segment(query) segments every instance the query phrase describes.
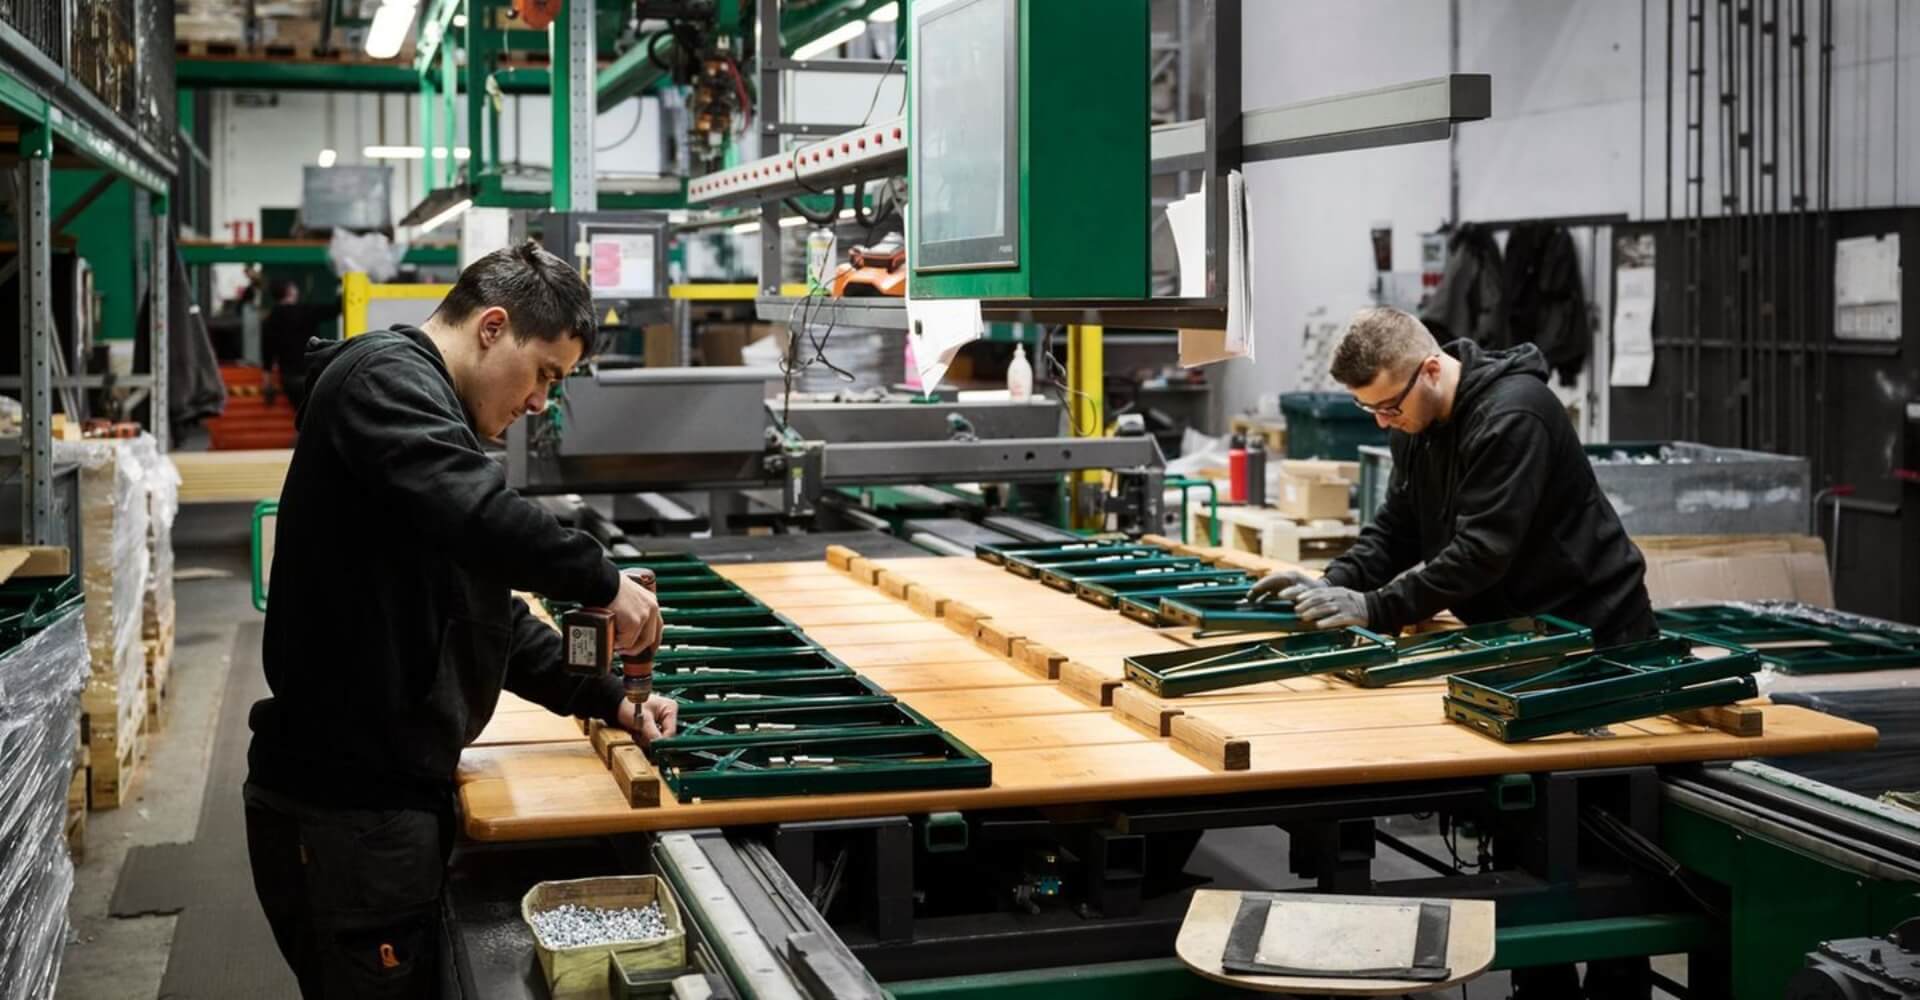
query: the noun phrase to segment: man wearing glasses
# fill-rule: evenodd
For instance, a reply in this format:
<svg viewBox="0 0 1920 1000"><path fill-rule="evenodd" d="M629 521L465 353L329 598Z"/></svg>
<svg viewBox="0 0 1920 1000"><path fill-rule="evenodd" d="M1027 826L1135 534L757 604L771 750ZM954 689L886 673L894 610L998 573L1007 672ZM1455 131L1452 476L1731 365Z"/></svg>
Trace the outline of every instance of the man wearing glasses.
<svg viewBox="0 0 1920 1000"><path fill-rule="evenodd" d="M1601 491L1564 407L1546 385L1550 367L1533 344L1490 352L1465 339L1440 347L1418 318L1384 306L1356 313L1334 355L1331 372L1388 434L1394 463L1387 500L1352 548L1317 578L1296 571L1274 574L1255 584L1254 596L1278 594L1318 627L1364 626L1390 634L1447 609L1470 624L1545 613L1591 627L1597 646L1654 637L1656 629L1644 583L1644 561Z"/></svg>

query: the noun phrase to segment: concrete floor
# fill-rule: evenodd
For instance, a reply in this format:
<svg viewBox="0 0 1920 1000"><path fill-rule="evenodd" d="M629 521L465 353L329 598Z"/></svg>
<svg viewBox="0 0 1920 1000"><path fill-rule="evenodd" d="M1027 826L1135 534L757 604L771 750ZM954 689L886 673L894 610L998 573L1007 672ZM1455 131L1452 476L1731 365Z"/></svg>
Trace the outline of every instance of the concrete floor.
<svg viewBox="0 0 1920 1000"><path fill-rule="evenodd" d="M177 917L112 918L107 912L128 849L134 845L189 841L195 837L213 741L236 632L242 622L258 620L251 605L245 550L222 548L180 550L177 559L177 646L166 726L152 744L149 761L128 806L89 815L86 860L79 865L70 910L73 927L56 996L62 1000L157 997L171 949ZM1203 841L1189 870L1213 877L1219 885L1256 888L1288 883L1285 834L1271 828L1212 831ZM1378 879L1410 878L1430 874L1417 864L1383 849L1374 869ZM1508 996L1507 976L1496 973L1443 996L1496 999ZM1392 828L1428 853L1445 856L1439 838L1419 828ZM1684 959L1677 956L1655 962L1657 970L1684 983Z"/></svg>
<svg viewBox="0 0 1920 1000"><path fill-rule="evenodd" d="M75 890L69 906L72 929L56 996L62 1000L94 1000L157 997L167 963L176 921L174 915L121 919L106 915L128 849L136 845L188 841L195 837L213 739L236 630L241 622L258 616L252 607L244 550L182 551L176 553L176 647L165 726L151 742L148 763L136 784L131 802L116 809L89 814L86 835L86 858L77 868Z"/></svg>

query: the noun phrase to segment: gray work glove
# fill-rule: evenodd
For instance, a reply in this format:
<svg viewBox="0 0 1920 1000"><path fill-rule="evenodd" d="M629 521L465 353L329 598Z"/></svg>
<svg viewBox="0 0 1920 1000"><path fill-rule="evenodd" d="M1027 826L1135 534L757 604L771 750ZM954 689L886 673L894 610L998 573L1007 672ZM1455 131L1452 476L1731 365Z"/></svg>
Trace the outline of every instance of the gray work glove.
<svg viewBox="0 0 1920 1000"><path fill-rule="evenodd" d="M1249 591L1249 600L1257 601L1276 599L1294 601L1311 590L1328 586L1326 579L1297 570L1287 570L1270 574L1259 580Z"/></svg>
<svg viewBox="0 0 1920 1000"><path fill-rule="evenodd" d="M1307 592L1295 600L1294 612L1317 628L1326 629L1354 626L1366 627L1370 622L1365 594L1348 588L1323 585Z"/></svg>

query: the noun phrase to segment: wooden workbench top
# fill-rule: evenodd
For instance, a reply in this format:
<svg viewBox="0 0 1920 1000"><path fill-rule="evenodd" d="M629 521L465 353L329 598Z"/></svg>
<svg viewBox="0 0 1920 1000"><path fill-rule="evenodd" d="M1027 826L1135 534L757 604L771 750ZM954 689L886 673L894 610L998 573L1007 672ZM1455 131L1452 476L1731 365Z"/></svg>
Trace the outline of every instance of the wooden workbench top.
<svg viewBox="0 0 1920 1000"><path fill-rule="evenodd" d="M1325 677L1276 682L1216 695L1162 700L1121 684L1123 656L1192 643L1191 630L1155 630L977 560L954 557L864 561L845 572L821 562L718 566L716 570L799 624L831 652L993 760L991 788L679 803L664 793L660 807L632 809L576 724L509 696L460 766L459 779L467 833L478 840L499 841L949 810L971 810L1740 758L1868 748L1877 738L1872 728L1792 706L1763 705L1765 735L1743 738L1662 718L1612 726L1610 737L1564 736L1504 745L1442 719L1439 682L1367 691ZM1245 769L1224 770L1204 752L1209 737L1223 732L1244 745ZM954 602L961 606L956 616L925 612ZM1056 681L1044 664L1062 661Z"/></svg>

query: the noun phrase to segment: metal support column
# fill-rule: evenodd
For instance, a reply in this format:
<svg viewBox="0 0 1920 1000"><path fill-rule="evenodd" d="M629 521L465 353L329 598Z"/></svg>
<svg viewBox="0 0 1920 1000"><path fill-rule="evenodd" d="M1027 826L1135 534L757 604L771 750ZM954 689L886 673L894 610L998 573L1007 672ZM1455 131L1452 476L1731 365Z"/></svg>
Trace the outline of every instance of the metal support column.
<svg viewBox="0 0 1920 1000"><path fill-rule="evenodd" d="M421 158L422 198L431 193L436 186L436 169L439 145L437 133L437 103L433 90L433 74L429 66L420 72L419 95L421 130L421 138L423 154Z"/></svg>
<svg viewBox="0 0 1920 1000"><path fill-rule="evenodd" d="M150 361L149 366L153 381L149 391L150 429L156 440L159 451L164 454L170 447L169 372L170 303L169 299L171 279L174 272L172 258L170 198L166 195L154 195L150 201L153 218L151 274L152 288L149 315Z"/></svg>
<svg viewBox="0 0 1920 1000"><path fill-rule="evenodd" d="M441 116L444 125L445 155L442 159L439 187L451 187L458 176L459 121L460 117L458 73L452 41L448 39L443 42L439 49ZM472 147L477 143L477 138L469 136L469 155L473 155Z"/></svg>
<svg viewBox="0 0 1920 1000"><path fill-rule="evenodd" d="M1240 165L1242 158L1241 81L1241 0L1209 0L1208 45L1211 78L1206 105L1204 157L1205 161L1206 263L1206 295L1223 298L1227 293L1229 246L1229 208L1226 176Z"/></svg>
<svg viewBox="0 0 1920 1000"><path fill-rule="evenodd" d="M20 434L23 490L21 510L21 537L24 544L52 544L51 355L55 333L52 323L50 257L50 181L52 138L50 129L43 125L21 131L19 171L15 194L18 253L22 264L19 276L20 355L22 419Z"/></svg>
<svg viewBox="0 0 1920 1000"><path fill-rule="evenodd" d="M552 207L555 211L588 212L598 210L594 168L596 99L596 69L594 23L594 0L566 0L551 29L553 120L553 184Z"/></svg>
<svg viewBox="0 0 1920 1000"><path fill-rule="evenodd" d="M466 60L464 84L467 115L468 176L470 183L487 171L498 169L497 121L491 120L492 97L486 85L493 62L493 53L488 41L489 33L481 31L481 22L487 11L486 5L463 0L460 6L467 23L461 31Z"/></svg>
<svg viewBox="0 0 1920 1000"><path fill-rule="evenodd" d="M756 0L756 29L758 36L755 49L760 91L757 101L759 125L756 155L762 157L775 155L779 151L781 120L781 72L778 66L784 58L780 30L780 5L778 0ZM759 213L760 260L759 265L759 296L779 297L783 268L780 221L781 214L780 201L762 203Z"/></svg>

